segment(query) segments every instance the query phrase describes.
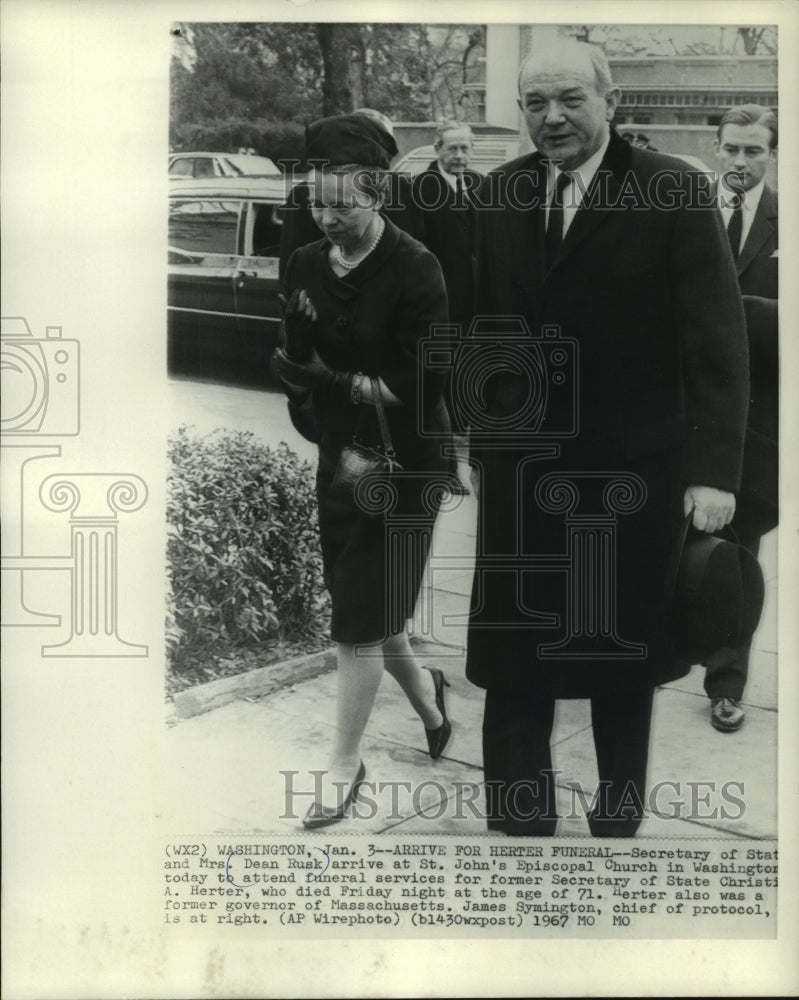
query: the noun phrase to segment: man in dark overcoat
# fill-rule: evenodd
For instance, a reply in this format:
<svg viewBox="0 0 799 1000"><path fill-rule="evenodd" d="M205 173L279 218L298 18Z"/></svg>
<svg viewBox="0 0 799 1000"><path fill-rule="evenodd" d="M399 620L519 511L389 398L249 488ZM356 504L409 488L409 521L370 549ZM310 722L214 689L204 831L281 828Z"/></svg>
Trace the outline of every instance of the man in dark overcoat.
<svg viewBox="0 0 799 1000"><path fill-rule="evenodd" d="M674 650L667 620L665 582L675 537L688 512L698 530L714 532L731 521L740 477L748 392L748 364L743 312L732 257L712 190L680 160L631 147L609 127L619 96L601 48L571 40L530 55L520 70L520 104L536 151L490 173L479 190L476 319L472 337L460 345L455 385L472 417L472 458L483 474L476 568L468 640L467 677L486 690L483 742L489 828L517 835L552 835L556 829L555 786L576 780L566 765L553 774L550 742L556 698L589 698L600 785L588 822L595 836L633 836L645 812L645 784L654 687L684 675L690 667Z"/></svg>
<svg viewBox="0 0 799 1000"><path fill-rule="evenodd" d="M434 146L436 157L427 168L415 177L413 185L414 203L423 213L424 233L422 240L438 259L444 275L449 303L450 322L468 328L472 318L474 301L474 245L475 213L471 195L480 184L483 175L468 169L473 143L472 131L467 124L449 121L437 126Z"/></svg>
<svg viewBox="0 0 799 1000"><path fill-rule="evenodd" d="M462 122L447 121L437 125L434 146L436 157L413 181L413 201L423 220L423 234L420 238L439 260L447 289L450 322L467 331L473 319L475 266L475 209L472 197L482 180L482 175L468 168L473 146L473 135L470 127ZM450 371L446 381L445 398L450 414L459 456L464 464L462 491L468 492L465 460L468 449L467 427L461 423L452 398L452 375Z"/></svg>
<svg viewBox="0 0 799 1000"><path fill-rule="evenodd" d="M715 145L720 170L719 203L734 258L745 310L750 360L750 404L745 443L741 489L732 526L740 542L757 557L761 537L778 524L778 194L766 183L766 174L776 157L778 135L776 114L770 109L757 105L742 105L728 110L720 121ZM734 732L744 723L745 715L741 702L748 676L750 643L737 647L722 647L706 659L705 689L711 703L711 724L721 732Z"/></svg>

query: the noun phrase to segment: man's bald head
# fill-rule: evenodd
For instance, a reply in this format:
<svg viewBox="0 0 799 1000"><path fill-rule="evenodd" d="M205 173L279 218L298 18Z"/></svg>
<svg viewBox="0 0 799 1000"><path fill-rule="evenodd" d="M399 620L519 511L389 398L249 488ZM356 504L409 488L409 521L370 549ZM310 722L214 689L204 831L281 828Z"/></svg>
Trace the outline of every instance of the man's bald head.
<svg viewBox="0 0 799 1000"><path fill-rule="evenodd" d="M577 168L601 148L608 138L609 128L621 92L613 86L607 59L599 47L563 38L545 49L536 49L524 60L519 75L519 102L530 135L538 150L547 158L560 163L565 171Z"/></svg>
<svg viewBox="0 0 799 1000"><path fill-rule="evenodd" d="M601 47L591 43L581 42L571 38L558 39L545 47L533 48L521 65L518 77L518 89L521 97L523 78L532 72L536 73L570 68L586 71L589 67L595 76L597 92L604 96L613 86L611 73L607 57Z"/></svg>

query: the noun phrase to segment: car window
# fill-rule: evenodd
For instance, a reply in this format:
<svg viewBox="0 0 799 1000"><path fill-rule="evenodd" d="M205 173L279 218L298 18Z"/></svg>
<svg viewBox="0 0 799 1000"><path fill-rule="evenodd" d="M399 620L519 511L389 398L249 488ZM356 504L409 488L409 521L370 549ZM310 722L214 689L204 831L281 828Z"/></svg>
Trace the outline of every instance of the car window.
<svg viewBox="0 0 799 1000"><path fill-rule="evenodd" d="M246 251L254 256L273 257L279 257L280 236L282 223L279 206L266 202L251 202L251 208L248 238L245 242Z"/></svg>
<svg viewBox="0 0 799 1000"><path fill-rule="evenodd" d="M213 177L221 174L221 171L212 158L196 158L194 162L195 166L194 173L195 178Z"/></svg>
<svg viewBox="0 0 799 1000"><path fill-rule="evenodd" d="M172 161L169 167L169 174L173 176L190 177L193 175L193 159L189 158L179 158Z"/></svg>
<svg viewBox="0 0 799 1000"><path fill-rule="evenodd" d="M203 198L187 199L171 198L169 209L169 246L192 253L213 253L229 255L237 253L237 233L241 202L237 200L223 200Z"/></svg>

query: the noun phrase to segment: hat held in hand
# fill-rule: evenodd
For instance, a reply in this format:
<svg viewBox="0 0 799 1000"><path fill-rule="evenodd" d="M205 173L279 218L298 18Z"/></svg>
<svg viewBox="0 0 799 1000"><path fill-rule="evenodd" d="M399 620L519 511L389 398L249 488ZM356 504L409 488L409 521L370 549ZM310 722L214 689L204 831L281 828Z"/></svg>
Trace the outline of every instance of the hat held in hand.
<svg viewBox="0 0 799 1000"><path fill-rule="evenodd" d="M697 530L692 524L693 512L685 518L678 534L667 584L667 595L671 629L678 652L688 661L697 664L722 647L738 647L750 641L759 622L764 600L764 580L760 565L750 551L734 541Z"/></svg>

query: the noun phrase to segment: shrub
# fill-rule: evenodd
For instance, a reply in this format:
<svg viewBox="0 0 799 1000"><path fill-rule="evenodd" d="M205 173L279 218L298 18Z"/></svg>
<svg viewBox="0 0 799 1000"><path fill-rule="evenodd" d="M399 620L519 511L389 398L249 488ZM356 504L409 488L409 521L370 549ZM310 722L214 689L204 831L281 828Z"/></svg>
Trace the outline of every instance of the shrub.
<svg viewBox="0 0 799 1000"><path fill-rule="evenodd" d="M324 586L312 468L282 442L276 450L259 443L249 433L220 431L200 438L183 427L170 438L167 513L169 590L167 612L167 647L171 670L179 676L191 672L197 660L236 648L271 648L288 645L295 649L319 649L328 642L329 600Z"/></svg>

